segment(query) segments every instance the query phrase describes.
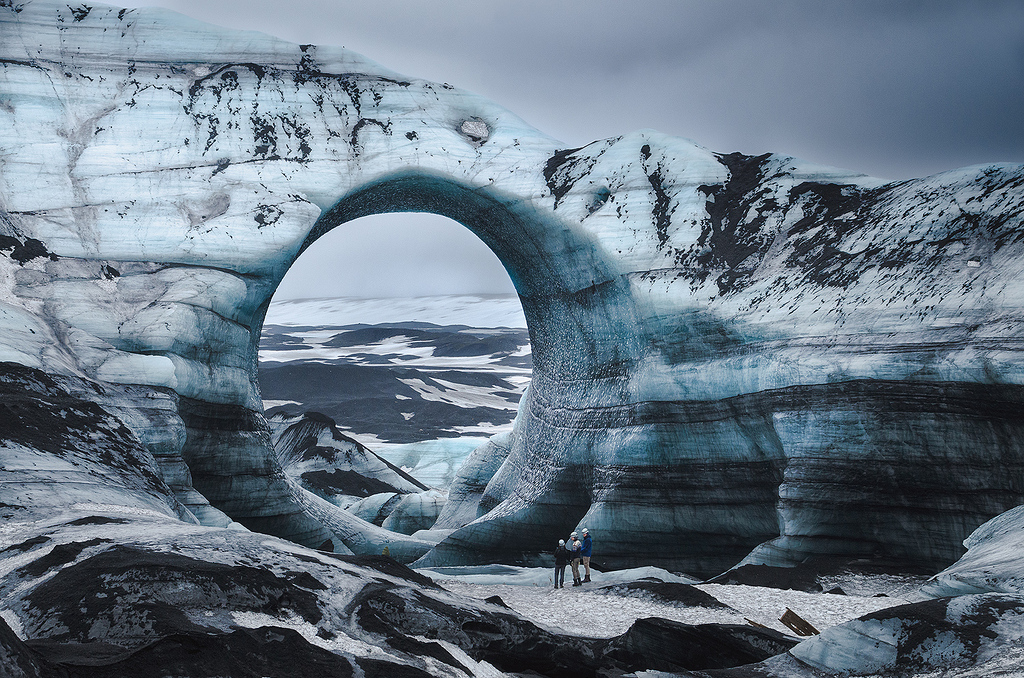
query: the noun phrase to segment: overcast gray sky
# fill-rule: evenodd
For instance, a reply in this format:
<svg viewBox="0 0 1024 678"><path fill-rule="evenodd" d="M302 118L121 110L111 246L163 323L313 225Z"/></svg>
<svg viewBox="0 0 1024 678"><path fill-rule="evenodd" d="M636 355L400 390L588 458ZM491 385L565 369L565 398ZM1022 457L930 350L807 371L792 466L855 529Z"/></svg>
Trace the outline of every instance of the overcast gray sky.
<svg viewBox="0 0 1024 678"><path fill-rule="evenodd" d="M645 127L688 138L715 151L757 154L772 151L891 179L911 178L980 162L1024 162L1024 3L1020 0L789 0L518 0L514 2L442 0L142 0L133 6L158 5L226 27L260 30L294 42L343 45L403 74L449 83L490 98L571 147ZM339 227L305 253L278 292L281 297L348 295L367 296L512 291L497 261L467 229L438 216L384 215L372 218L372 228Z"/></svg>

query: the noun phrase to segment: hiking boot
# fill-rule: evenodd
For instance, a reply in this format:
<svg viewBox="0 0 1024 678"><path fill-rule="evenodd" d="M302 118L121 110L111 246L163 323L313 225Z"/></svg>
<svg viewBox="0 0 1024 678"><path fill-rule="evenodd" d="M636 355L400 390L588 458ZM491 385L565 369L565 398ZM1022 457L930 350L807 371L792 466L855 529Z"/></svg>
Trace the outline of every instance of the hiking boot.
<svg viewBox="0 0 1024 678"><path fill-rule="evenodd" d="M583 580L582 579L583 583L586 583L591 582L591 578L589 576L585 576Z"/></svg>

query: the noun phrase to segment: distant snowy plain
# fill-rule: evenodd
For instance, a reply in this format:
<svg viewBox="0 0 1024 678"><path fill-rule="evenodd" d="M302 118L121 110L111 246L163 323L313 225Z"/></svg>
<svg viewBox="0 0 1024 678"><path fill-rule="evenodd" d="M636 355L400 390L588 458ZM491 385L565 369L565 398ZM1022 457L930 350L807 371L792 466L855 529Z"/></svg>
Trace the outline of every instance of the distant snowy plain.
<svg viewBox="0 0 1024 678"><path fill-rule="evenodd" d="M260 346L260 381L267 413L317 411L333 418L344 432L411 472L430 486L441 487L449 483L462 459L490 436L509 429L532 372L529 338L519 298L512 295L464 295L382 299L340 298L275 301L268 310Z"/></svg>

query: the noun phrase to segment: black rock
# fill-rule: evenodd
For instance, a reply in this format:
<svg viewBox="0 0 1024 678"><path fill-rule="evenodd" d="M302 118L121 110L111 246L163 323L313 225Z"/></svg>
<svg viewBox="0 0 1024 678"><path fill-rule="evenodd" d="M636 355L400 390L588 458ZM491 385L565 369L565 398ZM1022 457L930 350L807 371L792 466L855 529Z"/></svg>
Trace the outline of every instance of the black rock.
<svg viewBox="0 0 1024 678"><path fill-rule="evenodd" d="M0 617L0 675L4 678L62 678L66 675L45 659L43 655L22 641L8 625L4 619Z"/></svg>
<svg viewBox="0 0 1024 678"><path fill-rule="evenodd" d="M176 635L192 636L208 630L190 620L187 613L193 611L247 611L286 616L294 614L315 625L322 617L316 590L324 588L307 571L280 576L264 568L228 565L203 561L178 554L147 551L130 546L116 545L103 552L66 567L35 587L27 597L22 616L25 632L30 637L44 636L53 641L87 643L95 638L95 628L103 628L108 642L133 650L160 637Z"/></svg>
<svg viewBox="0 0 1024 678"><path fill-rule="evenodd" d="M653 581L641 580L624 584L620 584L599 588L598 592L607 592L622 595L648 594L657 599L672 603L679 603L688 606L727 609L733 609L711 595L691 585L673 582Z"/></svg>
<svg viewBox="0 0 1024 678"><path fill-rule="evenodd" d="M498 595L494 595L484 599L488 603L494 604L505 608L507 609L511 609Z"/></svg>
<svg viewBox="0 0 1024 678"><path fill-rule="evenodd" d="M242 628L230 633L206 633L174 634L162 637L139 649L120 657L105 657L92 651L91 644L59 644L48 642L35 644L38 649L60 659L60 665L70 678L180 678L214 678L224 676L273 676L277 678L306 678L312 676L327 676L349 678L355 674L354 668L347 658L310 643L293 629L268 626L255 629ZM403 674L411 677L428 676L425 671ZM388 664L401 670L400 665Z"/></svg>
<svg viewBox="0 0 1024 678"><path fill-rule="evenodd" d="M661 618L644 618L636 621L625 634L612 640L605 650L605 655L630 666L635 670L641 668L668 671L728 668L759 662L787 651L800 642L774 630L742 625L716 624L689 625Z"/></svg>
<svg viewBox="0 0 1024 678"><path fill-rule="evenodd" d="M816 569L807 567L777 567L765 565L743 565L710 579L706 583L756 586L812 592L821 592L823 587L817 582L818 573Z"/></svg>
<svg viewBox="0 0 1024 678"><path fill-rule="evenodd" d="M598 650L606 641L553 634L511 613L475 611L456 607L421 594L405 597L383 584L369 584L344 611L348 615L352 615L363 629L381 635L389 645L396 642L404 646L407 636L423 636L451 642L459 646L477 661L483 660L506 672L533 672L543 675L570 678L595 678L603 670L610 667L628 668L613 659L598 657Z"/></svg>

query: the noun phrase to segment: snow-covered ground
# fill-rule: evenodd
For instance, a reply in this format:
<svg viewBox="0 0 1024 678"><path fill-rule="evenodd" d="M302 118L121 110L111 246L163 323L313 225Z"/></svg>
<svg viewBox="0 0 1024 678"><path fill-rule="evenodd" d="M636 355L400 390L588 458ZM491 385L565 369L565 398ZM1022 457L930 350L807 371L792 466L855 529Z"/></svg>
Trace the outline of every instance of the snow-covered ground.
<svg viewBox="0 0 1024 678"><path fill-rule="evenodd" d="M660 617L688 624L715 623L746 624L748 620L793 636L793 632L778 620L788 607L821 631L877 610L910 602L905 596L922 583L920 579L890 576L853 575L833 578L839 585L859 589L860 595L816 593L741 585L692 584L733 609L694 607L666 601L645 592L622 593L622 589L610 590L601 588L645 578L686 583L693 581L655 568L645 568L605 573L593 572L591 582L580 587L571 586L571 574L567 568L568 587L556 590L552 587L553 572L547 569L494 566L490 568L441 568L434 570L419 570L454 593L480 599L497 595L513 610L543 627L576 635L607 638L624 633L637 618ZM886 597L874 597L884 592Z"/></svg>
<svg viewBox="0 0 1024 678"><path fill-rule="evenodd" d="M748 620L793 636L793 632L778 620L788 608L822 631L876 611L911 602L926 578L889 575L844 574L818 579L823 586L838 586L853 595L814 593L743 585L691 584L733 609L700 607L668 602L647 592L626 592L621 588L602 588L640 579L685 583L692 581L653 567L605 573L593 572L593 582L579 587L569 587L553 590L550 570L542 568L518 568L506 566L419 569L455 594L481 599L497 596L510 608L539 625L553 631L605 639L624 633L639 618L660 617L688 624L720 623L747 624ZM1003 644L995 651L979 655L977 666L957 666L955 658L942 670L899 673L899 678L1024 678L1024 647ZM791 658L792 672L786 669L791 664L773 664L779 675L806 677L820 674ZM894 678L895 673L866 675L862 678ZM668 674L650 671L637 674L649 678Z"/></svg>

